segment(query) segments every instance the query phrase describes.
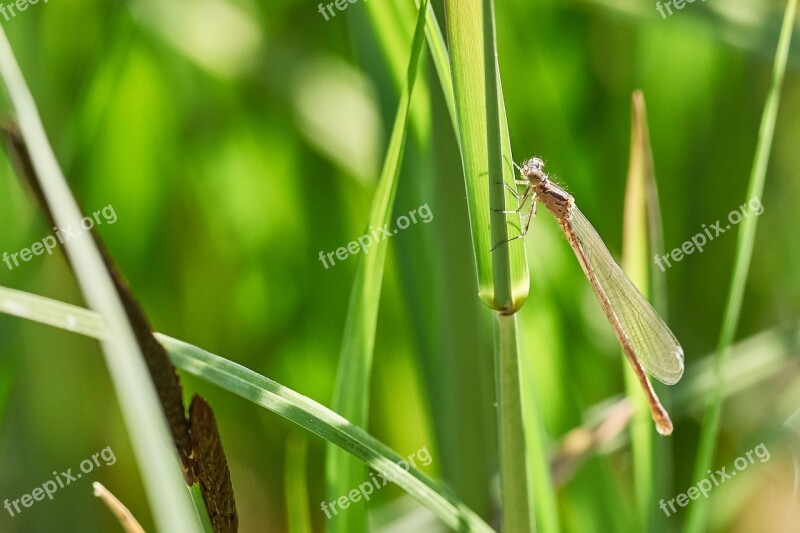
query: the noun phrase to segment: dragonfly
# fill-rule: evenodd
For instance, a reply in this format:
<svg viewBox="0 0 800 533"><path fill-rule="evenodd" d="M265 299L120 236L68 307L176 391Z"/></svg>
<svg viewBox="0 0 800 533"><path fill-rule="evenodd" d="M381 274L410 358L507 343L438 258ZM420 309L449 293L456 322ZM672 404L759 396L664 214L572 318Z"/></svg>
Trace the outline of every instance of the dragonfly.
<svg viewBox="0 0 800 533"><path fill-rule="evenodd" d="M684 369L684 356L683 349L670 329L613 258L598 233L576 205L574 199L565 189L554 183L544 171L544 161L537 157L531 157L520 166L515 164L523 179L515 180L516 185L526 187L522 195L504 182L519 201L517 210L496 210L503 213L520 213L529 198L530 204L528 215L520 215L526 224L520 234L496 245L492 251L504 244L527 235L531 220L535 217L537 203L541 203L554 216L576 256L643 390L657 430L662 435L672 434L673 426L668 413L659 400L648 377L648 373L666 385L673 385L681 379Z"/></svg>

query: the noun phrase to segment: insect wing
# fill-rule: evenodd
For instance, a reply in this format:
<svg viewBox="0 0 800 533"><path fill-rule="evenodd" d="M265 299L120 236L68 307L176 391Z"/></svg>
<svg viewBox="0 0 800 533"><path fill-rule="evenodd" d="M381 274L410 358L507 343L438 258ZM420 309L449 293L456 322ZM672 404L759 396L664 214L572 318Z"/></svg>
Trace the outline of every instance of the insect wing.
<svg viewBox="0 0 800 533"><path fill-rule="evenodd" d="M606 314L611 313L615 317L623 335L629 342L637 358L645 369L661 382L671 385L677 383L683 375L684 363L683 349L671 331L613 258L595 229L577 207L573 207L568 221L576 236L589 268L596 279L593 285L598 297L607 304Z"/></svg>

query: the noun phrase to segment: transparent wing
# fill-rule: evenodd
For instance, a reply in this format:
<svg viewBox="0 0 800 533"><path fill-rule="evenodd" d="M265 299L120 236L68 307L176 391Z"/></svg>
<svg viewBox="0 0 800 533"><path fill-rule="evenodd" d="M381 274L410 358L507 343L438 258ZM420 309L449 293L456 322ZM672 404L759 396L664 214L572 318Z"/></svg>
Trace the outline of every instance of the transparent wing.
<svg viewBox="0 0 800 533"><path fill-rule="evenodd" d="M663 383L671 385L679 381L682 376L684 368L684 360L683 349L671 331L613 258L595 229L577 207L573 207L571 214L566 224L572 231L579 247L574 250L579 256L583 255L584 269L588 269L587 276L594 276L595 280L592 285L607 315L615 328L614 319L618 323L621 335L629 341L636 357L647 371ZM576 243L570 239L574 249Z"/></svg>

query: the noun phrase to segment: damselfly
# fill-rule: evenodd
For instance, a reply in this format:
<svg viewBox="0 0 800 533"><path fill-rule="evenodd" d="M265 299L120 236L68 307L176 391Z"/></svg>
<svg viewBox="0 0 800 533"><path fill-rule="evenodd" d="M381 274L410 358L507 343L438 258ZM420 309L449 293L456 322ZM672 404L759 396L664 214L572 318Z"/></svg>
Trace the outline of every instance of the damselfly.
<svg viewBox="0 0 800 533"><path fill-rule="evenodd" d="M526 185L522 196L506 184L519 200L518 209L502 213L519 213L530 197L530 209L521 234L500 244L523 237L527 234L531 219L535 216L537 202L541 202L557 220L574 252L644 391L658 432L666 436L672 432L673 426L668 414L656 396L645 370L662 382L671 386L682 378L684 357L682 348L668 327L612 257L596 230L577 207L572 196L550 180L543 170L544 164L541 159L534 157L517 167L524 179L514 181L518 185Z"/></svg>

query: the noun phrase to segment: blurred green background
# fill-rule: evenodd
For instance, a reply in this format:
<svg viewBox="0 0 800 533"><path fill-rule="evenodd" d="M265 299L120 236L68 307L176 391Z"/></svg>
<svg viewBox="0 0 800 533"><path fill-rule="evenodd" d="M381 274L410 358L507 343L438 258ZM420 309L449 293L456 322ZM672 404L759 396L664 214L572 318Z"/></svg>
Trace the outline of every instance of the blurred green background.
<svg viewBox="0 0 800 533"><path fill-rule="evenodd" d="M415 5L411 0L358 1L327 22L311 2L223 0L74 1L38 3L9 20L0 18L41 111L46 130L72 188L88 212L113 204L119 221L98 228L157 330L220 354L329 406L357 255L326 269L318 258L363 234L410 47ZM507 0L496 4L498 55L515 159L542 156L552 176L566 186L616 256L620 253L632 90L645 92L663 218L665 248L670 250L743 204L784 4L776 1L697 1L663 20L652 2ZM412 121L395 210L396 217L428 203L435 219L429 224L414 224L391 239L378 327L369 431L405 457L426 446L434 459L425 471L443 480L491 524L496 518L496 456L490 314L478 301L458 146L431 62L426 58L412 105ZM800 44L794 36L738 339L769 332L735 353L750 371L737 374L725 408L716 465L722 467L763 441L772 457L711 493L711 529L715 531L791 531L800 528L794 463L799 437L784 422L799 407L800 243L798 236L800 100ZM17 498L109 445L118 462L93 472L152 531L147 504L99 347L93 340L1 315L0 331L0 500ZM526 243L532 278L531 297L521 312L529 401L536 403L554 452L561 437L590 418L592 407L624 391L620 349L556 223L541 209ZM691 478L702 411L701 361L716 347L737 238L732 230L667 270L669 323L686 351L687 377L672 389L674 429L662 498L671 499L699 480ZM288 436L302 432L284 419L185 375L185 392L200 391L214 407L231 467L243 532L286 531L285 464ZM624 434L583 464L557 494L562 527L570 531L632 531L631 454ZM0 532L117 531L117 523L82 479L13 518L0 508ZM49 228L2 155L0 169L1 252L15 253L48 235ZM0 285L84 305L61 252L9 269L0 263ZM369 507L375 531L438 531L427 512L392 486L377 493ZM324 529L324 442L309 436L308 488L314 530ZM680 530L686 510L667 519L653 501L656 531ZM433 4L444 27L441 1Z"/></svg>

